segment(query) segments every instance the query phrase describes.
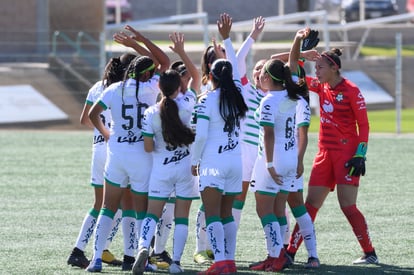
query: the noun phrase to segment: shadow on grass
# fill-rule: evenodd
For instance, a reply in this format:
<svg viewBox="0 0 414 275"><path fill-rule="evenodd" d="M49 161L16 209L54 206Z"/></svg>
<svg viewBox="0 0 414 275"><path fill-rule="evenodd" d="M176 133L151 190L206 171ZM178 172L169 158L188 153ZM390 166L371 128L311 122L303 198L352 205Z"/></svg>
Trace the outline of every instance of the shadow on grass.
<svg viewBox="0 0 414 275"><path fill-rule="evenodd" d="M286 274L346 274L365 274L363 275L370 274L414 274L414 267L406 267L390 265L386 264L370 265L333 265L321 264L320 268L316 269L304 269L302 263L295 263L295 265L288 269L284 269L281 273ZM238 262L238 270L237 274L243 275L244 274L269 274L269 272L259 272L251 271L248 267L249 263L245 262Z"/></svg>

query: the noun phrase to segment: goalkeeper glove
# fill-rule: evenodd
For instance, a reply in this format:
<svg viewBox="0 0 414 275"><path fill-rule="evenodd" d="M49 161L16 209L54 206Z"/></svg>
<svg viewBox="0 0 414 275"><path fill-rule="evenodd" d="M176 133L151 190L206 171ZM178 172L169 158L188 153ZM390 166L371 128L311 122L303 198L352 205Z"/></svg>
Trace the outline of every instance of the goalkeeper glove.
<svg viewBox="0 0 414 275"><path fill-rule="evenodd" d="M361 142L358 146L357 150L355 154L350 160L345 163L345 168L350 168L348 174L348 175L353 176L364 176L366 171L365 164L366 157L365 157L367 150L367 143L365 142Z"/></svg>
<svg viewBox="0 0 414 275"><path fill-rule="evenodd" d="M316 30L310 30L310 32L308 36L303 40L301 50L302 51L310 50L314 48L318 45L319 41L318 35L318 31Z"/></svg>

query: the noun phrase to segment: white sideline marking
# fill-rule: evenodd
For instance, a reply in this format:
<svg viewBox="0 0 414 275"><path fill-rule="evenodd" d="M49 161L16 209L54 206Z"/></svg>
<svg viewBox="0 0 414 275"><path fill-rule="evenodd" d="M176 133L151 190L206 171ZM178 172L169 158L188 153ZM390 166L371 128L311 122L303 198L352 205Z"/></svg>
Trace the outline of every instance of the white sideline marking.
<svg viewBox="0 0 414 275"><path fill-rule="evenodd" d="M14 85L12 86L0 86L0 123L7 123L30 122L40 121L59 120L63 120L69 117L55 105L30 85Z"/></svg>

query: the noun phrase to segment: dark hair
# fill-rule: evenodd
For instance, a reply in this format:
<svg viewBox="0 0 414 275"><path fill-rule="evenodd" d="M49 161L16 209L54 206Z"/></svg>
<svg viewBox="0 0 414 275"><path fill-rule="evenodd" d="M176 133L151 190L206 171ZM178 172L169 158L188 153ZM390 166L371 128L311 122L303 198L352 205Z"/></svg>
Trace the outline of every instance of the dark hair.
<svg viewBox="0 0 414 275"><path fill-rule="evenodd" d="M201 81L203 85L206 85L208 83L209 75L209 74L211 70L210 66L217 58L217 56L213 45L209 45L205 50L202 56L201 63L202 78Z"/></svg>
<svg viewBox="0 0 414 275"><path fill-rule="evenodd" d="M136 56L130 63L126 72L124 76L124 80L122 90L122 95L124 90L126 81L128 79L135 79L136 81L136 98L138 102L139 81L140 82L141 81L145 82L146 81L152 77L155 71L155 65L153 61L150 57L146 56ZM147 72L149 72L149 76L145 76Z"/></svg>
<svg viewBox="0 0 414 275"><path fill-rule="evenodd" d="M178 72L180 76L183 76L187 71L187 69L184 63L182 62L184 61L176 61L170 65L170 69L174 70Z"/></svg>
<svg viewBox="0 0 414 275"><path fill-rule="evenodd" d="M342 55L342 50L337 48L332 48L331 50L322 52L321 56L325 58L331 66L337 66L339 70L341 67L341 61L339 57Z"/></svg>
<svg viewBox="0 0 414 275"><path fill-rule="evenodd" d="M234 131L236 126L239 126L240 118L244 118L248 108L242 96L239 88L235 84L233 80L233 72L231 63L225 59L218 59L211 65L211 72L212 76L217 88L220 88L220 99L219 106L220 114L224 121L225 121L225 125L223 130L230 133Z"/></svg>
<svg viewBox="0 0 414 275"><path fill-rule="evenodd" d="M107 87L114 83L121 81L124 79L125 72L128 67L130 63L136 56L137 55L126 53L124 54L123 54L119 57L115 57L110 59L105 67L104 74L102 79L104 87Z"/></svg>
<svg viewBox="0 0 414 275"><path fill-rule="evenodd" d="M299 95L303 96L307 96L308 92L308 88L306 82L300 81L299 83L295 83L292 78L291 71L289 67L285 66L285 63L277 59L269 59L264 66L266 73L268 73L274 83L284 86L286 88L289 98L293 100L297 100Z"/></svg>
<svg viewBox="0 0 414 275"><path fill-rule="evenodd" d="M182 122L179 116L179 112L178 107L174 99L169 97L180 88L181 80L179 73L173 69L169 69L162 73L159 80L159 87L163 95L163 97L159 103L160 109L160 114L163 138L166 143L173 146L181 146L185 145L187 146L193 142L195 138L195 133L188 127Z"/></svg>

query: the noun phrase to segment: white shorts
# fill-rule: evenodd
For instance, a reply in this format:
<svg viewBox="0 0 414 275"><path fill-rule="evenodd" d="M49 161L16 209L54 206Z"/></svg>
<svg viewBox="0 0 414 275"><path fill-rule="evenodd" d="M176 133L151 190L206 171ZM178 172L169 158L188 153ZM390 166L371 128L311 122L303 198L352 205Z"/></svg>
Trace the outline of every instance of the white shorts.
<svg viewBox="0 0 414 275"><path fill-rule="evenodd" d="M132 193L147 194L148 192L148 184L152 166L152 155L145 152L142 148L142 151L130 151L112 152L108 147L107 162L105 168L105 179L114 185L124 188L128 187L130 185Z"/></svg>
<svg viewBox="0 0 414 275"><path fill-rule="evenodd" d="M199 172L200 175L199 180L199 192L203 191L207 187L215 188L222 191L223 195L229 194L234 195L241 194L242 190L242 164L240 156L235 157L230 155L229 157L221 158L219 162L216 158L212 158L202 159L200 163L200 167Z"/></svg>
<svg viewBox="0 0 414 275"><path fill-rule="evenodd" d="M258 152L258 147L254 145L243 142L241 143L242 161L242 180L245 182L250 182L253 170L253 169Z"/></svg>
<svg viewBox="0 0 414 275"><path fill-rule="evenodd" d="M288 192L294 192L295 188L296 176L296 169L284 174L282 174L283 178L283 185L280 185L275 182L269 173L267 168L265 166L265 161L263 157L259 156L256 160L255 165L253 169L252 179L251 181L249 190L253 192L258 192L256 191L264 192L272 194L276 194L281 191ZM280 171L286 171L284 169L275 165L276 172L280 174L279 170ZM279 165L282 166L283 164Z"/></svg>
<svg viewBox="0 0 414 275"><path fill-rule="evenodd" d="M103 187L104 183L104 172L107 154L106 145L100 145L93 148L91 164L91 175L90 182L92 186L97 187Z"/></svg>
<svg viewBox="0 0 414 275"><path fill-rule="evenodd" d="M153 167L153 169L150 177L149 186L148 196L151 198L165 199L166 200L171 197L175 197L179 199L183 199L190 200L199 198L198 186L198 182L197 177L192 176L190 166L190 161L182 163L186 165L183 165L172 166L166 169L166 167L160 166Z"/></svg>

